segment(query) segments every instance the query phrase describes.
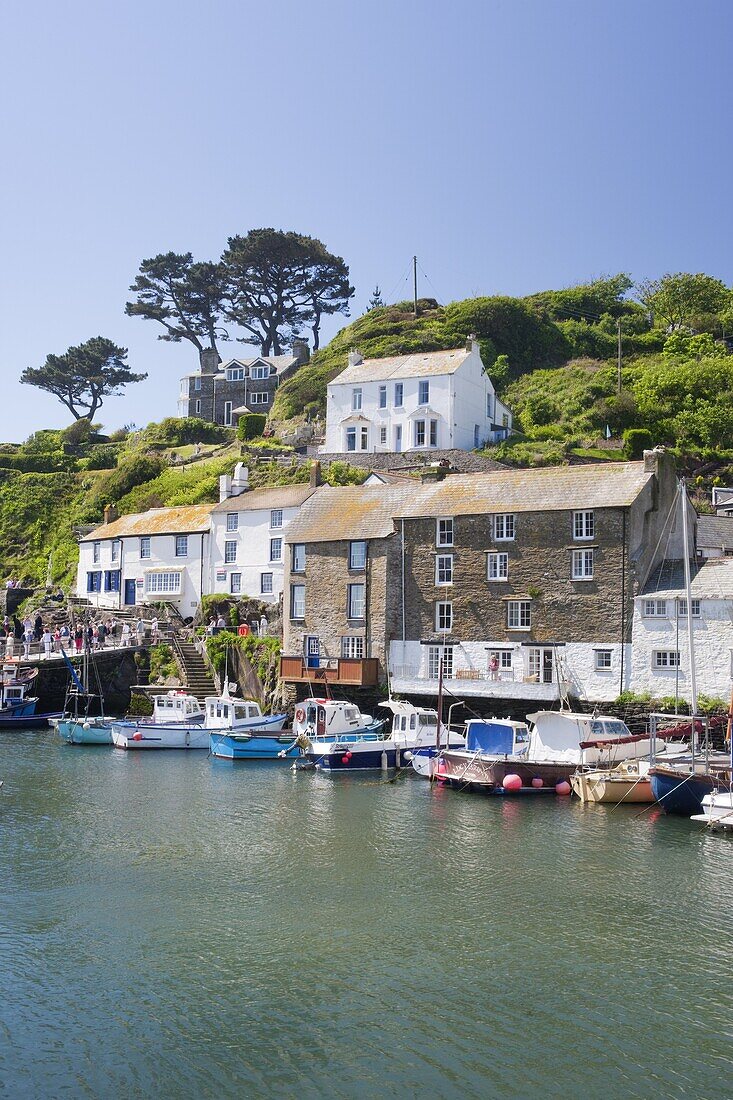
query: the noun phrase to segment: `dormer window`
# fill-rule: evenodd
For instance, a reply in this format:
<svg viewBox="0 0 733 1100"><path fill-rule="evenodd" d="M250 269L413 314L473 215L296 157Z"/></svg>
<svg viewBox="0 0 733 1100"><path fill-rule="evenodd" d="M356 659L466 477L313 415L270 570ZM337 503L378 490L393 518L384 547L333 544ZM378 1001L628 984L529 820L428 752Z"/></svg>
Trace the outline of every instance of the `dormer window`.
<svg viewBox="0 0 733 1100"><path fill-rule="evenodd" d="M265 379L270 377L270 365L262 365L260 366L254 366L251 368L250 375L251 379Z"/></svg>
<svg viewBox="0 0 733 1100"><path fill-rule="evenodd" d="M233 381L244 380L246 376L246 369L243 367L231 367L227 368L226 375L227 381Z"/></svg>

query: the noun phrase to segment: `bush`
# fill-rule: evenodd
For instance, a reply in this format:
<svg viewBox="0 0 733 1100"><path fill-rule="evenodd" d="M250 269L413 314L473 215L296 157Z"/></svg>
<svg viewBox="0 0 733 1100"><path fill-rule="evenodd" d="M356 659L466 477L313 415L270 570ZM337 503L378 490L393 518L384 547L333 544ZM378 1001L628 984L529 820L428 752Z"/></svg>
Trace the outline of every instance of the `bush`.
<svg viewBox="0 0 733 1100"><path fill-rule="evenodd" d="M651 432L646 429L627 429L623 434L623 450L624 456L628 459L640 459L643 455L644 450L652 448L653 442Z"/></svg>
<svg viewBox="0 0 733 1100"><path fill-rule="evenodd" d="M139 433L138 442L144 446L154 445L167 448L196 443L210 443L225 442L232 436L228 429L196 417L169 417L156 424L152 423Z"/></svg>
<svg viewBox="0 0 733 1100"><path fill-rule="evenodd" d="M267 418L265 414L259 413L249 413L240 416L237 427L237 437L243 441L261 437L265 428Z"/></svg>
<svg viewBox="0 0 733 1100"><path fill-rule="evenodd" d="M127 712L127 717L148 717L153 715L153 705L151 699L145 694L132 692Z"/></svg>
<svg viewBox="0 0 733 1100"><path fill-rule="evenodd" d="M170 677L179 677L179 671L174 657L172 648L166 644L156 644L150 648L150 666L149 677L151 682L161 682Z"/></svg>
<svg viewBox="0 0 733 1100"><path fill-rule="evenodd" d="M161 459L143 455L136 455L120 463L116 469L98 480L89 502L97 506L117 502L124 496L137 486L155 478L162 472L164 465Z"/></svg>

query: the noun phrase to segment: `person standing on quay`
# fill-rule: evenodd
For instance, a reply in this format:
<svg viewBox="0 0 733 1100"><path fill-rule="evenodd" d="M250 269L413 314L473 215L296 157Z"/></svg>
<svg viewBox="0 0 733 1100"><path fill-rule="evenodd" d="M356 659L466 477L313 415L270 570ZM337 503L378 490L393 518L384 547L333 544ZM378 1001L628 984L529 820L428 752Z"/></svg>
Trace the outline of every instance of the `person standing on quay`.
<svg viewBox="0 0 733 1100"><path fill-rule="evenodd" d="M32 627L26 629L23 636L24 648L24 659L29 659L31 645L34 639L34 632Z"/></svg>
<svg viewBox="0 0 733 1100"><path fill-rule="evenodd" d="M125 621L122 626L121 639L121 646L127 648L130 644L131 632L129 623Z"/></svg>
<svg viewBox="0 0 733 1100"><path fill-rule="evenodd" d="M43 621L40 613L38 613L35 620L34 627L34 638L36 641L40 641L43 633Z"/></svg>
<svg viewBox="0 0 733 1100"><path fill-rule="evenodd" d="M53 637L48 626L43 631L41 638L45 657L46 661L51 658L53 642Z"/></svg>
<svg viewBox="0 0 733 1100"><path fill-rule="evenodd" d="M137 645L141 647L144 643L145 637L145 625L142 618L138 617L135 628L137 637Z"/></svg>

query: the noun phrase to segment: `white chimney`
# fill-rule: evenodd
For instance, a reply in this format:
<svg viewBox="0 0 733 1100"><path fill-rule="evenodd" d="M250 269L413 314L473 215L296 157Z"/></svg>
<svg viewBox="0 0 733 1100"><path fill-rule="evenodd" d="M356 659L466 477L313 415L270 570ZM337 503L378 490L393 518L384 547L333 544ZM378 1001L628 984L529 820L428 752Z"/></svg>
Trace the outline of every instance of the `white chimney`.
<svg viewBox="0 0 733 1100"><path fill-rule="evenodd" d="M466 340L466 351L480 353L480 346L476 334L471 333Z"/></svg>
<svg viewBox="0 0 733 1100"><path fill-rule="evenodd" d="M225 474L220 476L219 481L219 497L220 503L228 499L232 494L232 479L230 475Z"/></svg>
<svg viewBox="0 0 733 1100"><path fill-rule="evenodd" d="M363 358L360 352L356 349L352 349L348 355L348 366L354 366L359 365L363 363Z"/></svg>

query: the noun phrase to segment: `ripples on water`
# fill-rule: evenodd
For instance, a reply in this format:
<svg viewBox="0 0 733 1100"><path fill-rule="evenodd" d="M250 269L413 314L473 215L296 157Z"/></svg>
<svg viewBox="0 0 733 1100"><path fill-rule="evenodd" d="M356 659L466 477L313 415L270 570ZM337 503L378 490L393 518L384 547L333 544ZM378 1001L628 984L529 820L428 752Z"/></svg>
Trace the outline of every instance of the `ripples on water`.
<svg viewBox="0 0 733 1100"><path fill-rule="evenodd" d="M133 753L62 746L41 733L0 734L0 1006L0 1094L16 1097L418 1096L728 1097L730 1093L733 842L685 822L630 808L616 812L555 799L501 800L452 792L409 778L399 781L294 773L280 765L230 766L196 753Z"/></svg>

